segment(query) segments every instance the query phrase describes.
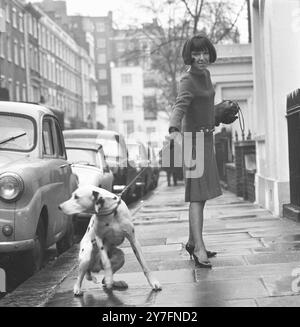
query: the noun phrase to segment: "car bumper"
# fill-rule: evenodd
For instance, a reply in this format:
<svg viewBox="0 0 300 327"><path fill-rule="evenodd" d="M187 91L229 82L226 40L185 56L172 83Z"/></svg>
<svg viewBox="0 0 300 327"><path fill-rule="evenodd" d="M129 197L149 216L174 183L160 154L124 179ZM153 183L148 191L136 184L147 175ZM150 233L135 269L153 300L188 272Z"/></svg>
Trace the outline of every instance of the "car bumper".
<svg viewBox="0 0 300 327"><path fill-rule="evenodd" d="M34 246L34 240L32 239L28 239L30 240L14 241L4 242L0 242L0 253L6 253L22 251L32 249Z"/></svg>

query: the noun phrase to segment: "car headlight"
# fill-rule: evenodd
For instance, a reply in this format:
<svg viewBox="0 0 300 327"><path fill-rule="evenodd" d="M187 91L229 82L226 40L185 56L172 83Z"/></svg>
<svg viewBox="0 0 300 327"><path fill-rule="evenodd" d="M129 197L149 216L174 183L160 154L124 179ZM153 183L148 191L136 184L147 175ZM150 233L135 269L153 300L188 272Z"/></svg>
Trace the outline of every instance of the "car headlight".
<svg viewBox="0 0 300 327"><path fill-rule="evenodd" d="M20 196L24 189L24 184L22 178L18 175L14 173L5 173L0 175L0 198L6 201L14 201Z"/></svg>

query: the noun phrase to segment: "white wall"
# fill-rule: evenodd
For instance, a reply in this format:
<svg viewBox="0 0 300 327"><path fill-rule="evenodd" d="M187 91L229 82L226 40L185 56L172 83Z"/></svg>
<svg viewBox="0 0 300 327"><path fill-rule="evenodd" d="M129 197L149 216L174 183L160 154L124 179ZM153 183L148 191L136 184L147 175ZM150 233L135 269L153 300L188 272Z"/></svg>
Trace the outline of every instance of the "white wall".
<svg viewBox="0 0 300 327"><path fill-rule="evenodd" d="M299 22L300 12L300 2L295 0L260 0L252 2L252 17L255 97L254 102L256 127L255 137L257 144L257 155L258 169L256 179L257 201L279 215L282 213L282 203L289 203L289 174L288 151L287 124L285 116L286 112L286 95L300 86L300 26Z"/></svg>

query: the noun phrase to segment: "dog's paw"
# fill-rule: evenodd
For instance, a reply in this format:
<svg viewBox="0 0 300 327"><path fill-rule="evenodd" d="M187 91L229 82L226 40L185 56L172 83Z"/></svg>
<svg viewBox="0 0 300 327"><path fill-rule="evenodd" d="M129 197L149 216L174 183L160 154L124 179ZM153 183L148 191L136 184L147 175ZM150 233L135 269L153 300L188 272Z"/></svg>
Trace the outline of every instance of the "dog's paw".
<svg viewBox="0 0 300 327"><path fill-rule="evenodd" d="M150 286L151 286L153 291L160 291L162 288L158 280L157 280L153 278L153 279L150 280Z"/></svg>
<svg viewBox="0 0 300 327"><path fill-rule="evenodd" d="M74 296L79 297L83 295L83 291L76 285L75 285L73 290Z"/></svg>
<svg viewBox="0 0 300 327"><path fill-rule="evenodd" d="M128 288L128 284L124 281L114 281L113 284L113 288L116 289L126 289Z"/></svg>
<svg viewBox="0 0 300 327"><path fill-rule="evenodd" d="M113 286L113 280L109 278L108 280L108 278L104 278L102 281L103 287L108 290L112 290Z"/></svg>

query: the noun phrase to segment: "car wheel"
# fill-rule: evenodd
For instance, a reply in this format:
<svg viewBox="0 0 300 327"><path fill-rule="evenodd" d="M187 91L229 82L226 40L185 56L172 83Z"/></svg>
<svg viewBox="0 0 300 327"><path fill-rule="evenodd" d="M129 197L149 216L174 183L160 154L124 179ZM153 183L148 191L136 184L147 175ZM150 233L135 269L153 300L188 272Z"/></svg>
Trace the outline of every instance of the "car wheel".
<svg viewBox="0 0 300 327"><path fill-rule="evenodd" d="M74 245L74 227L72 219L69 222L66 233L64 235L56 244L57 251L58 255L62 254L64 252Z"/></svg>
<svg viewBox="0 0 300 327"><path fill-rule="evenodd" d="M25 270L28 275L33 275L33 274L41 269L43 264L45 253L46 236L46 232L44 224L42 220L43 219L40 219L38 224L36 233L35 238L34 247L30 250L25 252L25 254L22 258L22 264L24 268L24 272Z"/></svg>

